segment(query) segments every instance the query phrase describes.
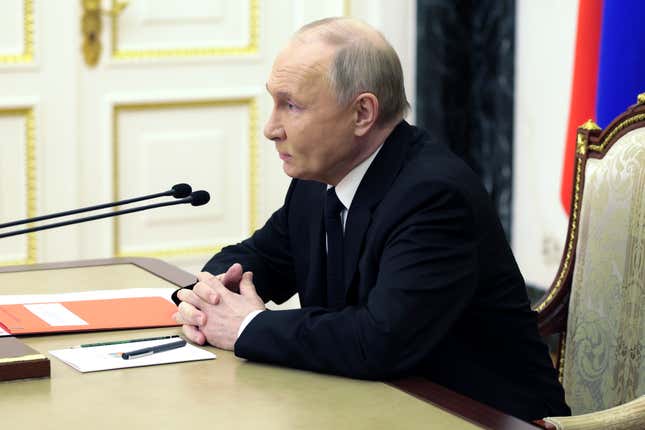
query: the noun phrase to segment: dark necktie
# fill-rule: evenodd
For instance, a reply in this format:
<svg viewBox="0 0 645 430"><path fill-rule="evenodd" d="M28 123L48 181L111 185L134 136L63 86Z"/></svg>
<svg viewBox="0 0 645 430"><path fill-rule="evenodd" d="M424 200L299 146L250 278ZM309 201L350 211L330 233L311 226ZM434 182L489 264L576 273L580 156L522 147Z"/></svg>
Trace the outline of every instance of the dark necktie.
<svg viewBox="0 0 645 430"><path fill-rule="evenodd" d="M328 306L335 309L342 308L345 304L345 291L343 279L344 268L343 261L343 229L340 214L344 207L338 198L333 187L327 190L325 201L325 228L327 235L327 296Z"/></svg>

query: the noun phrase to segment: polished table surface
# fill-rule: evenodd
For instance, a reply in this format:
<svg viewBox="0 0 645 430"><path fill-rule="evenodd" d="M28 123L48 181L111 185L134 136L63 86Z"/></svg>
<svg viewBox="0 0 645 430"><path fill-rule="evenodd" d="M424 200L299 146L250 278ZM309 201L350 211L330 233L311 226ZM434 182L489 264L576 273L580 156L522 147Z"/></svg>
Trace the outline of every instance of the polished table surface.
<svg viewBox="0 0 645 430"><path fill-rule="evenodd" d="M444 401L452 392L441 392L441 400L432 404L385 383L356 380L249 362L235 357L231 352L205 347L218 355L215 360L115 370L82 374L52 356L47 351L88 343L181 333L179 327L129 330L22 337L22 341L51 358L51 378L0 382L0 416L3 429L48 428L123 428L127 429L172 428L226 428L297 429L368 428L372 429L425 428L451 429L508 428L529 429L533 426L495 411L491 416L480 420L474 414L478 411L491 412L485 406L464 398L452 397L452 404L473 413L451 410L450 401ZM188 284L193 278L156 263L144 270L146 264L113 264L118 260L110 260L112 265L93 266L88 262L86 267L50 269L41 270L31 267L0 269L0 294L25 294Z"/></svg>

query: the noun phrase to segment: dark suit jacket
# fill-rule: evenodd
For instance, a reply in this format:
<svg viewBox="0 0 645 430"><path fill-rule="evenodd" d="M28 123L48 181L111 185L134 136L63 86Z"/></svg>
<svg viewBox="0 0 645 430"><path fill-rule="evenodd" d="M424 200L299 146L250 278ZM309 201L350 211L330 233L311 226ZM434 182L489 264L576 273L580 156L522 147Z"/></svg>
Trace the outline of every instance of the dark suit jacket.
<svg viewBox="0 0 645 430"><path fill-rule="evenodd" d="M538 335L535 315L530 309L525 286L489 197L474 173L444 146L430 143L427 134L402 121L390 135L361 182L348 213L345 230L345 281L347 306L342 309L326 308L325 254L323 216L325 184L293 179L283 207L276 211L264 226L240 244L225 248L207 263L204 270L216 274L224 272L233 262L240 262L246 270L252 270L258 293L266 301L282 302L298 292L303 309L262 312L249 324L235 344L235 354L248 359L365 379L385 379L420 374L459 392L523 419L570 414L545 346Z"/></svg>

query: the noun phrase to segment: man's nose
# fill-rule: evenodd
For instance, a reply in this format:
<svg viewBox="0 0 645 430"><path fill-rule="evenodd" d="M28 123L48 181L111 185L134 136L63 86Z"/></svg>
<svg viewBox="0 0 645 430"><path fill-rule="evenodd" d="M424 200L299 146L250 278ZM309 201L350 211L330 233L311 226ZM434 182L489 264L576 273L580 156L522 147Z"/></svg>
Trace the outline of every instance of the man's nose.
<svg viewBox="0 0 645 430"><path fill-rule="evenodd" d="M274 141L279 141L285 139L285 134L284 129L276 119L273 112L271 116L265 125L264 130L264 134L267 139Z"/></svg>

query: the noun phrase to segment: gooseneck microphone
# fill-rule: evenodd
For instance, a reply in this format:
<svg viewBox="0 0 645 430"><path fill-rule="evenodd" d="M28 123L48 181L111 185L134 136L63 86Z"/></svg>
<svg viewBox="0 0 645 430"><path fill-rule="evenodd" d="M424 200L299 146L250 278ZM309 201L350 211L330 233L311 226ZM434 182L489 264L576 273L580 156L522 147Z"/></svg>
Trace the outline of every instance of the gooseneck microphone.
<svg viewBox="0 0 645 430"><path fill-rule="evenodd" d="M192 191L191 185L184 183L173 185L170 190L158 193L123 200L115 202L107 203L71 210L19 220L6 223L0 224L0 228L4 228L18 225L25 224L61 217L112 207L124 205L150 199L167 196L172 196L176 198L181 198L189 196Z"/></svg>
<svg viewBox="0 0 645 430"><path fill-rule="evenodd" d="M210 199L210 194L206 191L200 190L191 193L186 197L177 200L158 203L127 209L95 215L87 217L64 221L0 234L0 238L13 236L49 229L85 222L132 213L145 210L162 207L189 203L193 206L200 206L206 204ZM115 206L119 203L144 200L141 198L136 198L118 202L95 206L101 208ZM177 184L182 186L179 192L184 193L186 189L184 185L190 189L187 184ZM63 212L60 214L78 213L79 210ZM174 194L159 193L156 197L160 196L175 195ZM89 210L88 208L83 208L83 212ZM146 198L154 198L149 196L145 196ZM27 222L33 222L34 218ZM10 225L17 225L12 223L7 223Z"/></svg>
<svg viewBox="0 0 645 430"><path fill-rule="evenodd" d="M204 205L210 201L210 195L207 191L201 190L192 193L188 199L190 199L185 203L189 203L193 206L199 206Z"/></svg>

